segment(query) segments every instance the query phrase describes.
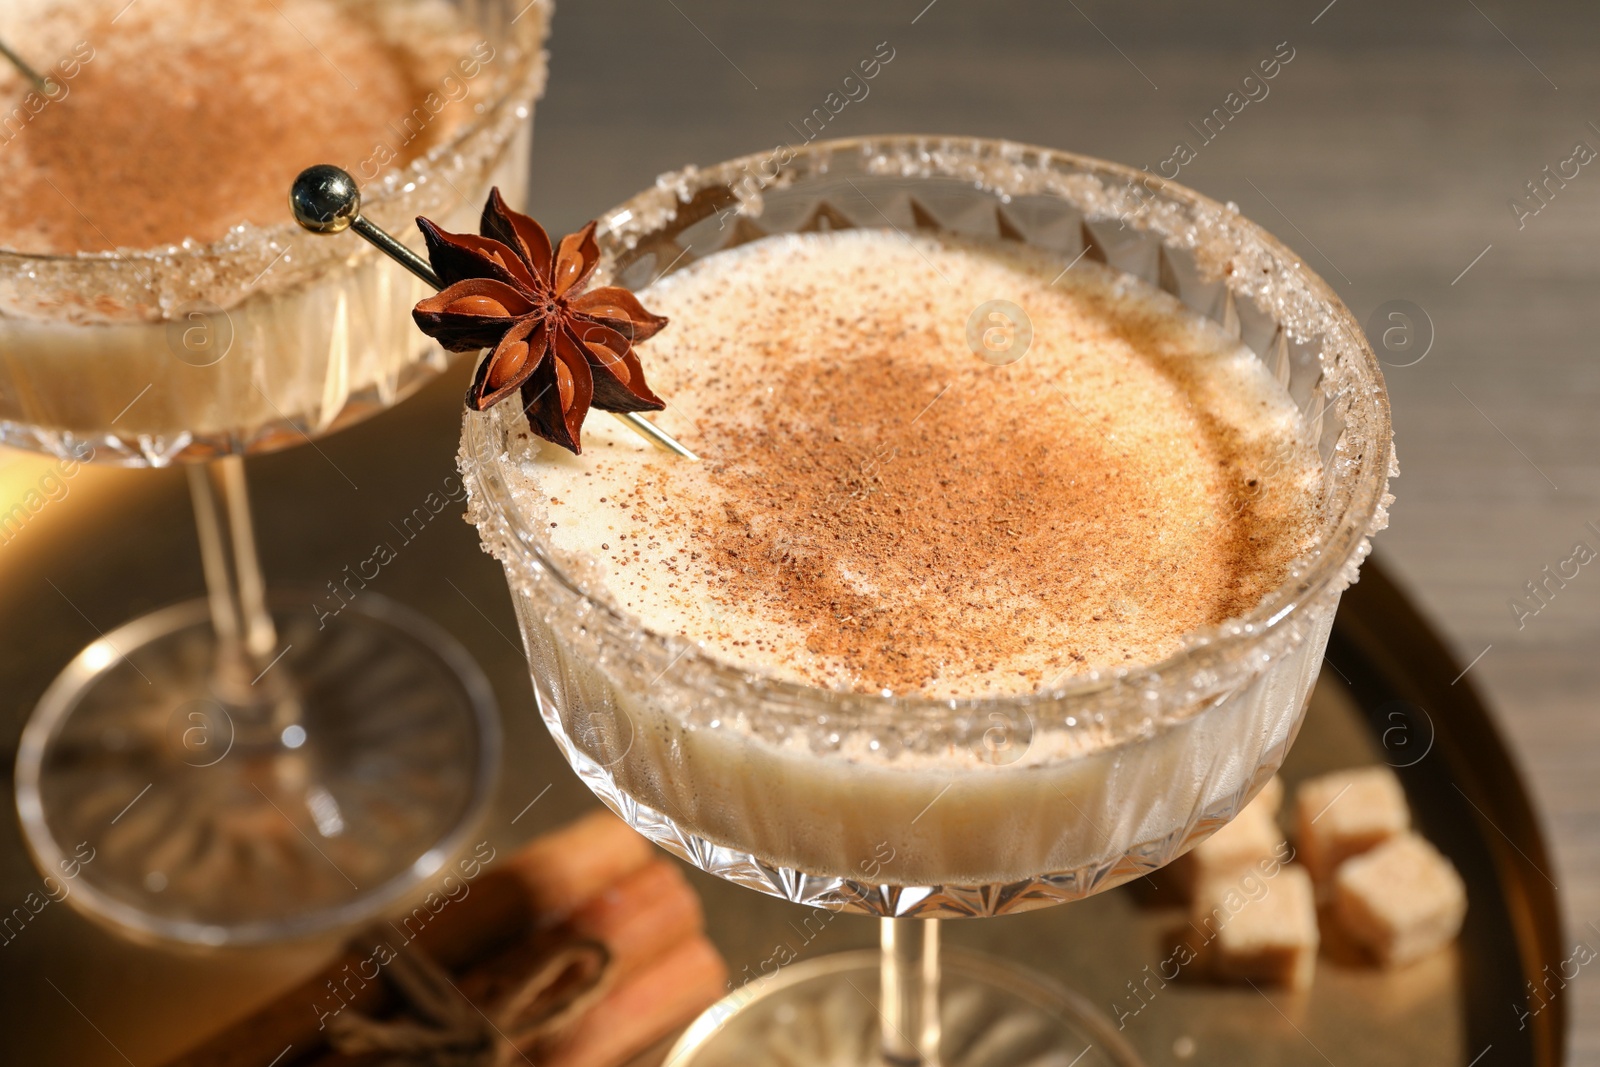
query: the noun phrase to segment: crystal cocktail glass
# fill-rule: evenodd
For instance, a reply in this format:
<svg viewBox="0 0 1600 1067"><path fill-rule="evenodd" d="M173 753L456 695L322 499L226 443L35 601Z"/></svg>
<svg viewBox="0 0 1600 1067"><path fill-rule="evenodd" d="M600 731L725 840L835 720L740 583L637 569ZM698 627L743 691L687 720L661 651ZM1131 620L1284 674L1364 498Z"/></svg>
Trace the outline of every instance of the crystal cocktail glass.
<svg viewBox="0 0 1600 1067"><path fill-rule="evenodd" d="M1349 311L1295 255L1232 208L1129 168L1042 148L963 138L890 137L822 143L665 176L651 189L602 216L602 283L641 287L661 271L766 234L850 227L936 230L996 241L1025 241L1070 262L1087 255L1162 289L1240 338L1277 378L1299 409L1299 431L1322 459L1314 547L1250 614L1186 636L1181 650L1161 662L1076 676L1038 694L947 701L832 691L774 680L726 664L679 635L651 632L611 605L587 573L552 553L535 500L511 487L522 447L509 432L520 413L501 409L466 416L461 462L481 539L504 566L528 653L538 706L559 748L591 790L635 828L681 858L722 878L814 908L882 917L882 961L822 958L750 982L692 1026L674 1054L697 1063L758 1062L761 1051L849 1048L837 1014L795 1015L853 978L851 970L881 968L881 1025L859 1055L899 1063L940 1063L938 919L1000 915L1085 897L1162 867L1232 818L1278 768L1295 736L1320 665L1336 605L1386 518L1393 461L1387 400L1378 365ZM986 999L985 1017L1031 1016L1040 1041L1084 1062L1123 1062L1130 1054L1093 1010L997 965L956 959L944 977ZM670 432L693 441L692 427L670 407L656 417ZM947 1034L944 1062L960 1057Z"/></svg>
<svg viewBox="0 0 1600 1067"><path fill-rule="evenodd" d="M498 725L487 679L455 641L428 621L366 590L372 559L320 587L287 593L264 583L252 528L242 457L308 443L396 404L446 367L445 355L410 328L408 309L430 290L364 244L306 239L284 202L281 224L237 231L217 243L62 257L0 251L0 441L75 462L188 469L209 596L125 623L83 650L53 683L25 728L17 758L16 797L29 848L46 873L90 850L70 894L81 908L131 934L213 945L278 940L357 922L404 894L448 859L486 805L498 757ZM492 184L519 201L525 191L534 102L543 86L547 3L461 0L458 14L476 44L464 117L438 145L403 167L379 171L379 153L363 167L366 215L400 230L419 212L468 227ZM396 138L412 135L439 110L394 117ZM418 524L443 509L429 501Z"/></svg>

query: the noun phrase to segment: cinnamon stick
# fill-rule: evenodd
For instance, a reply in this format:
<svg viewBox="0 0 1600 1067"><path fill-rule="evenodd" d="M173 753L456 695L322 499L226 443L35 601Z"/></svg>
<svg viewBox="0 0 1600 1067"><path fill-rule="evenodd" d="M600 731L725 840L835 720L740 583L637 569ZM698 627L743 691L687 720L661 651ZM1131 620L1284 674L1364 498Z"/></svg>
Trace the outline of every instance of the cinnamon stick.
<svg viewBox="0 0 1600 1067"><path fill-rule="evenodd" d="M726 992L727 970L721 957L705 937L696 935L615 988L555 1044L539 1049L533 1059L543 1067L615 1067L645 1050L714 1003Z"/></svg>
<svg viewBox="0 0 1600 1067"><path fill-rule="evenodd" d="M627 975L642 965L660 957L664 952L704 927L704 915L701 901L677 866L665 859L659 859L598 895L571 917L573 932L600 941L611 948L614 967L620 975Z"/></svg>
<svg viewBox="0 0 1600 1067"><path fill-rule="evenodd" d="M490 1018L500 1003L520 985L526 975L562 941L579 936L604 943L611 955L607 980L612 988L590 1012L599 1013L619 997L628 1010L611 1009L604 1042L595 1035L584 1036L588 1015L556 1041L565 1048L571 1041L582 1056L612 1055L620 1047L639 1052L687 1021L724 992L725 966L703 937L703 911L698 897L680 871L669 861L658 859L596 896L560 925L533 930L455 978L456 989ZM366 1067L383 1061L381 1055L347 1056L327 1050L308 1067ZM685 953L686 947L699 942L715 961L715 981L709 985L703 953ZM671 985L655 990L638 983L659 979ZM663 965L676 959L676 969L662 970ZM542 1066L546 1062L541 1054L532 1058ZM610 1067L622 1062L620 1058L607 1062Z"/></svg>
<svg viewBox="0 0 1600 1067"><path fill-rule="evenodd" d="M435 877L430 890L412 910L387 921L385 936L364 937L313 976L168 1063L168 1067L260 1067L259 1049L293 1047L286 1065L325 1045L327 1015L345 1010L379 1016L393 1005L392 995L375 962L385 946L391 951L415 943L449 971L459 971L495 952L502 944L554 923L612 885L649 864L654 853L649 843L607 811L598 811L535 840L491 871L488 867L497 857L486 842Z"/></svg>
<svg viewBox="0 0 1600 1067"><path fill-rule="evenodd" d="M601 809L531 841L508 860L504 869L519 880L525 890L525 897L535 912L551 920L564 916L659 856L651 843L608 811Z"/></svg>
<svg viewBox="0 0 1600 1067"><path fill-rule="evenodd" d="M704 929L701 902L679 870L666 860L655 860L580 908L566 924L524 936L467 971L456 983L461 993L474 1003L489 1008L559 942L570 937L588 937L605 945L611 955L609 982L622 983Z"/></svg>

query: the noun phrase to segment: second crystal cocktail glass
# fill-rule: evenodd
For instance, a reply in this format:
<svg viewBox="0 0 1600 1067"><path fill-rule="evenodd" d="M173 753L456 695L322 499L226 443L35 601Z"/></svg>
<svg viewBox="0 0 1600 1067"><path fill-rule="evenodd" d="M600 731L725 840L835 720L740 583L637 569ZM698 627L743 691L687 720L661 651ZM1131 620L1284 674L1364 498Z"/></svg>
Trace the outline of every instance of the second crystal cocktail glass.
<svg viewBox="0 0 1600 1067"><path fill-rule="evenodd" d="M1377 363L1347 309L1289 250L1230 208L1128 168L1051 150L972 139L906 137L823 143L666 176L651 190L602 216L602 283L637 287L703 253L769 234L858 226L1023 241L1059 254L1064 267L1087 255L1163 289L1238 336L1271 370L1301 410L1301 431L1323 461L1315 547L1251 614L1186 637L1184 650L1159 663L1075 677L1036 695L946 701L826 691L755 676L717 660L680 636L644 631L553 558L528 506L510 490L507 430L520 413L502 409L466 417L462 462L482 540L504 565L527 647L539 708L562 752L595 793L639 831L692 864L737 883L813 907L882 916L881 1052L891 1063L939 1062L937 922L919 920L998 915L1085 897L1163 866L1232 818L1276 770L1293 740L1319 667L1336 605L1385 518L1392 461L1388 407ZM808 984L783 973L740 990L691 1029L677 1052L698 1062L751 1062L783 1029L771 1003L786 1000L790 1019ZM1127 1052L1092 1013L987 964L961 963L961 982L985 988L995 1011L1051 1018L1051 1038L1073 1055L1088 1045L1113 1063ZM846 960L815 980L841 982L861 960Z"/></svg>
<svg viewBox="0 0 1600 1067"><path fill-rule="evenodd" d="M21 738L15 785L28 846L47 873L89 850L70 900L129 933L203 944L240 944L303 935L363 920L447 862L487 803L498 756L498 727L488 683L471 659L443 630L365 588L389 560L381 548L295 596L268 589L258 565L242 457L310 442L394 405L446 367L445 355L411 329L408 308L430 290L366 246L308 239L291 217L286 194L280 225L241 230L214 244L67 257L0 252L0 441L65 459L132 466L187 465L209 596L143 617L105 634L76 657L45 694ZM439 145L399 170L369 162L366 214L398 229L421 212L467 227L492 184L519 200L526 187L533 104L543 84L548 5L517 0L458 3L473 51L461 122ZM452 479L401 520L390 554L462 495ZM397 141L434 119L437 92L417 114L393 116ZM193 189L193 196L228 197L228 189Z"/></svg>

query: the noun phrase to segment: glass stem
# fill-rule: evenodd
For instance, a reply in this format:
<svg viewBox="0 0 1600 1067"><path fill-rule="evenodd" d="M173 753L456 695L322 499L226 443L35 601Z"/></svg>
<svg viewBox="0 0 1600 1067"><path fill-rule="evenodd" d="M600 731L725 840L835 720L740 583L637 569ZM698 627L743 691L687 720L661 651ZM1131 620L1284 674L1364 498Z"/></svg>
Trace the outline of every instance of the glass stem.
<svg viewBox="0 0 1600 1067"><path fill-rule="evenodd" d="M883 1060L893 1067L938 1067L940 1034L939 1001L939 962L940 922L936 920L882 918L881 923L881 1000Z"/></svg>
<svg viewBox="0 0 1600 1067"><path fill-rule="evenodd" d="M187 467L212 618L217 640L216 683L223 698L246 704L251 686L270 662L277 642L274 624L266 608L264 583L256 550L243 458L235 454L216 460Z"/></svg>

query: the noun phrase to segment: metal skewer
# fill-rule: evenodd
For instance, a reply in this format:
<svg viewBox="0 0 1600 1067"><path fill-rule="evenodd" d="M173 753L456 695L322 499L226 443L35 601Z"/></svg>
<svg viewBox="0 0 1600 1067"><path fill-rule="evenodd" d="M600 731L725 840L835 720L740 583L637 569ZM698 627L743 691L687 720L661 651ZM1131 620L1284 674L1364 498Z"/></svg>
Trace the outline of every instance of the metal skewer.
<svg viewBox="0 0 1600 1067"><path fill-rule="evenodd" d="M50 82L41 75L18 54L9 47L4 41L0 39L0 54L31 82L39 92L47 94L50 92Z"/></svg>
<svg viewBox="0 0 1600 1067"><path fill-rule="evenodd" d="M358 184L346 171L330 165L319 165L307 169L298 176L291 190L290 201L295 218L304 229L317 234L337 234L350 229L436 290L444 288L442 281L425 259L361 214L361 198ZM635 432L657 447L691 460L700 458L669 434L636 412L610 412Z"/></svg>

